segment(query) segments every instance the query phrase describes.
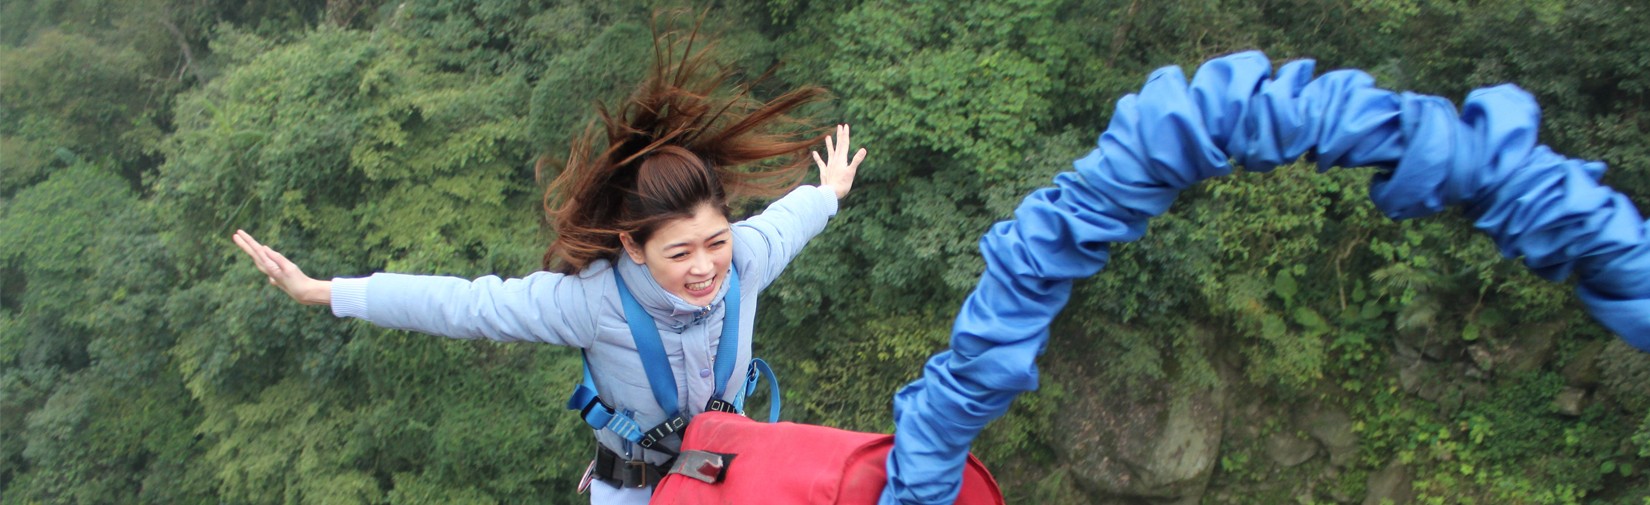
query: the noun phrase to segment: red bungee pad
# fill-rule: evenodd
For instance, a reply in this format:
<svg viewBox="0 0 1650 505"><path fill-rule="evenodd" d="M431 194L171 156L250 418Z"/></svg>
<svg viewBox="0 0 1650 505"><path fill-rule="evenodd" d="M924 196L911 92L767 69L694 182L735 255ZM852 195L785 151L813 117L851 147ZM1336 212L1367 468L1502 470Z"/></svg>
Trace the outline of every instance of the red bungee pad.
<svg viewBox="0 0 1650 505"><path fill-rule="evenodd" d="M856 432L820 426L791 423L759 423L741 415L707 411L694 417L687 428L678 467L689 466L697 475L719 481L712 483L674 471L656 487L650 505L737 505L744 504L871 505L876 504L888 480L884 463L894 441L891 435ZM956 505L1004 505L1003 496L995 480L981 462L970 453L965 468ZM720 464L709 463L693 450L722 455ZM712 466L721 466L719 473Z"/></svg>

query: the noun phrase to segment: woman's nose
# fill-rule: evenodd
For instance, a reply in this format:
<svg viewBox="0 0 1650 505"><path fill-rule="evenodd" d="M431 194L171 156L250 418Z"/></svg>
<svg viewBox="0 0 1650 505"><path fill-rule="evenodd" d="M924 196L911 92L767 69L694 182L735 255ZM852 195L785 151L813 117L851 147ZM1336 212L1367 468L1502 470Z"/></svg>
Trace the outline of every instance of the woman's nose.
<svg viewBox="0 0 1650 505"><path fill-rule="evenodd" d="M702 275L710 272L711 266L711 262L707 256L709 255L694 255L694 259L691 261L690 266L689 273L695 275Z"/></svg>

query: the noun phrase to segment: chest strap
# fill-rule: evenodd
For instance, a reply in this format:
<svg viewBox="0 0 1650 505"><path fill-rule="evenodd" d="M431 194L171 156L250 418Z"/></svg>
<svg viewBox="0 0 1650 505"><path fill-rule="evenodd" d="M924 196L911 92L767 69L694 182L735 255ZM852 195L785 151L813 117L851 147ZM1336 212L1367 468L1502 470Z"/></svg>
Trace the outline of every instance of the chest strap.
<svg viewBox="0 0 1650 505"><path fill-rule="evenodd" d="M669 363L656 324L636 300L616 272L615 279L628 323L656 402L666 414L666 420L653 428L644 429L626 413L617 411L599 398L590 370L588 356L584 355L583 381L576 387L567 404L568 409L577 410L588 425L597 430L607 429L644 448L669 453L673 452L658 443L685 428L687 421L680 411L674 372ZM715 390L705 410L740 413L745 395L753 391L761 374L770 377L773 398L770 410L770 422L777 421L780 410L777 378L764 361L753 360L747 374L746 382L732 404L723 400L737 357L739 333L738 329L740 298L737 269L729 269L728 290L724 296L724 322L715 360Z"/></svg>

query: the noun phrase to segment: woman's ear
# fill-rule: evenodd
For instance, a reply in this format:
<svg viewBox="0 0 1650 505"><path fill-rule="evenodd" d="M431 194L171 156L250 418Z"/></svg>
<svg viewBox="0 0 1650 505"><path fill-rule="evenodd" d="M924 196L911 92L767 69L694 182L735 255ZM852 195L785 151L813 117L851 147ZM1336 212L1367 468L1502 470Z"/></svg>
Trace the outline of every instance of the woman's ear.
<svg viewBox="0 0 1650 505"><path fill-rule="evenodd" d="M627 255L637 264L645 264L645 256L640 245L636 244L629 233L619 233L622 245Z"/></svg>

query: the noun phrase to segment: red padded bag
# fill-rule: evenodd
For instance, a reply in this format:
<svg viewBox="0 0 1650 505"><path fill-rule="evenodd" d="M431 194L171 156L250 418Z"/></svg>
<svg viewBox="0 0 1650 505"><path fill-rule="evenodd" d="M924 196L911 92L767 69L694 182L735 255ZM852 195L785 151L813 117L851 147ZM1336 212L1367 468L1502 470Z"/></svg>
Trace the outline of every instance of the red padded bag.
<svg viewBox="0 0 1650 505"><path fill-rule="evenodd" d="M718 470L668 474L656 488L649 505L805 504L812 505L875 505L887 481L885 462L894 440L891 435L855 432L821 426L790 423L760 423L741 415L711 411L696 416L688 425L677 467L698 467L707 463L695 457L693 450L728 456ZM1001 505L1005 503L997 483L980 461L970 454L965 467L961 490L955 503L961 505ZM688 474L715 475L710 483Z"/></svg>

